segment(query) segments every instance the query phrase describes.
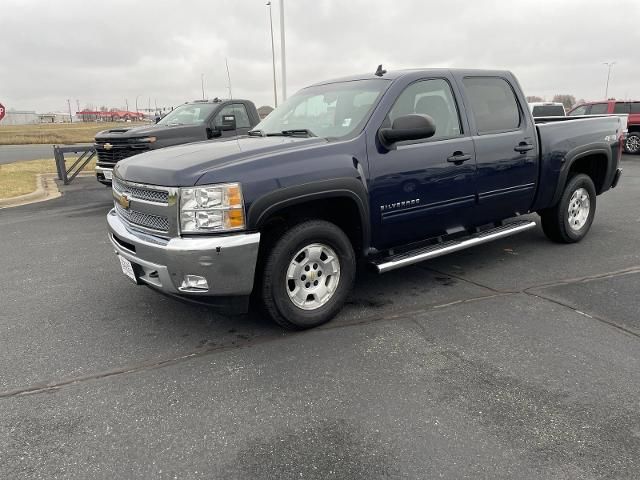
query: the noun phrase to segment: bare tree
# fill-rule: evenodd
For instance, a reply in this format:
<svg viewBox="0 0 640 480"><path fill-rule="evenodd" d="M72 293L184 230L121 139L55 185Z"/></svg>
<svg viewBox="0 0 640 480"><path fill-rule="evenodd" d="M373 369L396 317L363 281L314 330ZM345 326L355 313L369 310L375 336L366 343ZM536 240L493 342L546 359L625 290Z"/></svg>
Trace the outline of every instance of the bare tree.
<svg viewBox="0 0 640 480"><path fill-rule="evenodd" d="M526 99L528 103L538 102L542 102L544 101L542 97L534 95L530 96L527 96Z"/></svg>
<svg viewBox="0 0 640 480"><path fill-rule="evenodd" d="M553 102L557 102L562 103L565 107L567 109L571 108L572 106L576 104L576 100L574 96L569 94L556 94L553 98Z"/></svg>

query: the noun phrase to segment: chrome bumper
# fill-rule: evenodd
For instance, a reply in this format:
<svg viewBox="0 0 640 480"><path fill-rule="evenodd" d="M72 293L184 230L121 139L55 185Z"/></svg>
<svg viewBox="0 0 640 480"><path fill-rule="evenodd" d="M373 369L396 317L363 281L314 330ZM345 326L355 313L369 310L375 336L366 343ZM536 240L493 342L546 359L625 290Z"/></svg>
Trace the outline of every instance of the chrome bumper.
<svg viewBox="0 0 640 480"><path fill-rule="evenodd" d="M252 292L260 238L260 233L235 234L218 236L163 239L130 229L117 215L113 208L107 215L110 240L117 254L127 259L136 266L138 280L169 294L187 294L191 296L246 296ZM208 281L208 291L181 288L185 275L200 275Z"/></svg>
<svg viewBox="0 0 640 480"><path fill-rule="evenodd" d="M98 181L101 181L112 182L113 168L108 168L99 166L95 166L95 170Z"/></svg>

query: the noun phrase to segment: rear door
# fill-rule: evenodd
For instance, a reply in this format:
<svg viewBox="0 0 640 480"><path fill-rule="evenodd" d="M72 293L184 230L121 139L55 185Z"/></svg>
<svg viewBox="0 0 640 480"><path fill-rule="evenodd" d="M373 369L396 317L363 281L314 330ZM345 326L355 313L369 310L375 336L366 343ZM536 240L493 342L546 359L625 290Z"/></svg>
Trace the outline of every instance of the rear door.
<svg viewBox="0 0 640 480"><path fill-rule="evenodd" d="M379 127L390 126L395 119L402 115L417 113L431 116L436 124L436 131L433 137L424 140L398 142L390 151L376 145L374 137L368 148L371 172L371 213L375 247L386 247L458 231L469 224L473 215L475 200L475 159L473 143L462 120L454 92L452 78L444 73L442 78L425 78L414 81L405 87L397 98Z"/></svg>
<svg viewBox="0 0 640 480"><path fill-rule="evenodd" d="M476 182L478 201L475 220L476 225L487 223L525 213L529 210L534 198L538 174L538 161L536 132L531 114L525 114L526 102L517 95L518 87L512 79L506 76L465 76L459 79L462 86L470 123L473 142L475 147L477 171Z"/></svg>

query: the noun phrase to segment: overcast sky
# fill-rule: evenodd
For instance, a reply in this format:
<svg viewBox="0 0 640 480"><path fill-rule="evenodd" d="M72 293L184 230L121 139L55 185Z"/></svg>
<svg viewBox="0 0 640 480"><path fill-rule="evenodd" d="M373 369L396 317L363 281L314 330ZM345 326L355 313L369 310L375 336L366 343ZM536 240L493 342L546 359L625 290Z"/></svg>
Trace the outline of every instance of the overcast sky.
<svg viewBox="0 0 640 480"><path fill-rule="evenodd" d="M556 93L569 93L588 100L604 98L607 68L602 62L615 61L608 96L640 99L640 26L640 1L636 0L326 0L285 0L288 88L289 94L312 82L359 72L373 72L380 62L388 69L419 67L509 68L519 77L526 94L551 97ZM270 40L266 0L0 0L2 40L0 44L0 101L8 108L48 111L66 111L66 99L85 105L124 107L126 98L132 111L138 96L138 107L174 105L201 97L201 74L205 75L206 96L228 96L225 57L229 63L234 97L252 98L258 105L273 104ZM279 63L279 0L272 1L277 57ZM280 68L278 63L278 84L280 93Z"/></svg>

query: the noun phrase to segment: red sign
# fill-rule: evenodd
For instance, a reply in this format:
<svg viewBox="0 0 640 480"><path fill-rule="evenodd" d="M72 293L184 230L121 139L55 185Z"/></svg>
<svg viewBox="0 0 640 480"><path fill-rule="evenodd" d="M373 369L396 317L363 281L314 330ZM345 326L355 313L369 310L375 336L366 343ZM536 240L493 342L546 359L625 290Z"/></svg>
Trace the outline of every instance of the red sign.
<svg viewBox="0 0 640 480"><path fill-rule="evenodd" d="M4 106L0 103L0 120L2 120L3 119L5 115L5 111L6 111Z"/></svg>

